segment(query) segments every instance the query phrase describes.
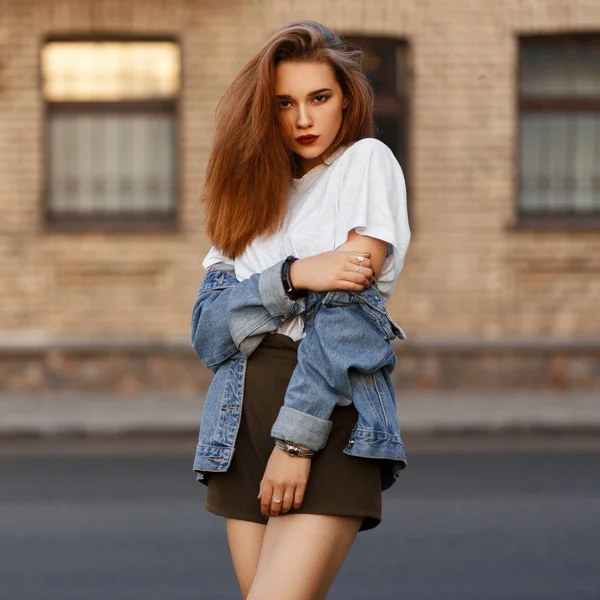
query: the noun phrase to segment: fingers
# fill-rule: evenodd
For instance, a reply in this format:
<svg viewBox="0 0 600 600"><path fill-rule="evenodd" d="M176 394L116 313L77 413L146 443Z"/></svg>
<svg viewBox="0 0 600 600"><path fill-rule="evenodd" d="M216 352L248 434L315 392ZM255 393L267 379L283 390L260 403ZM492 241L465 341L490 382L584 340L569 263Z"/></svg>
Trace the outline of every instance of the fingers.
<svg viewBox="0 0 600 600"><path fill-rule="evenodd" d="M267 482L261 482L260 492L258 496L261 502L261 514L265 517L275 517L281 514L288 512L294 504L294 487L286 487L285 490L281 487L274 487ZM279 503L275 502L272 498L283 500Z"/></svg>
<svg viewBox="0 0 600 600"><path fill-rule="evenodd" d="M272 485L267 482L262 481L261 484L260 489L261 513L263 517L268 517L270 514L271 500L273 489Z"/></svg>
<svg viewBox="0 0 600 600"><path fill-rule="evenodd" d="M370 283L374 276L374 272L372 268L368 265L367 266L351 265L347 270L348 272L353 273L363 278Z"/></svg>
<svg viewBox="0 0 600 600"><path fill-rule="evenodd" d="M301 485L299 485L295 487L294 493L293 508L298 509L301 507L304 498L305 486Z"/></svg>
<svg viewBox="0 0 600 600"><path fill-rule="evenodd" d="M364 280L357 282L348 279L353 275L347 273L348 277L344 276L344 278L339 280L336 289L343 290L343 291L362 292L366 288L370 288L370 283Z"/></svg>
<svg viewBox="0 0 600 600"><path fill-rule="evenodd" d="M280 514L282 507L284 496L284 492L283 488L279 488L275 487L272 494L270 506L269 516L276 517ZM280 502L276 502L275 500L280 500Z"/></svg>
<svg viewBox="0 0 600 600"><path fill-rule="evenodd" d="M294 487L288 487L284 490L280 488L273 488L266 484L261 486L260 498L261 502L261 514L265 517L275 517L288 512L293 507L300 507L304 493L300 491L300 501L294 502L296 496ZM280 503L276 503L274 499L282 499Z"/></svg>
<svg viewBox="0 0 600 600"><path fill-rule="evenodd" d="M294 487L287 487L284 494L282 503L281 514L285 514L292 508L294 499Z"/></svg>
<svg viewBox="0 0 600 600"><path fill-rule="evenodd" d="M261 483L261 490L259 494L261 502L261 514L265 517L275 517L287 513L292 507L296 509L300 508L304 498L305 486L287 487L284 490L280 488L274 488L267 483ZM282 499L281 503L274 502L273 498L278 499Z"/></svg>
<svg viewBox="0 0 600 600"><path fill-rule="evenodd" d="M353 265L359 265L367 267L371 267L371 252L354 251L350 251L352 252L348 252L347 260ZM359 257L363 258L359 260Z"/></svg>
<svg viewBox="0 0 600 600"><path fill-rule="evenodd" d="M374 272L370 258L363 254L357 253L359 254L353 254L348 257L348 262L346 265L347 270L354 272L361 273L365 275L369 280L370 283L374 277Z"/></svg>
<svg viewBox="0 0 600 600"><path fill-rule="evenodd" d="M366 287L370 287L374 278L374 271L369 267L365 267L354 265L344 270L342 276L343 280L350 283L352 285L359 285L359 292ZM347 289L353 289L352 287Z"/></svg>
<svg viewBox="0 0 600 600"><path fill-rule="evenodd" d="M347 250L345 249L340 251L345 252L356 256L361 255L365 257L370 259L371 255L371 251L353 250Z"/></svg>
<svg viewBox="0 0 600 600"><path fill-rule="evenodd" d="M356 264L367 267L370 267L371 265L370 253L366 253L357 251L356 252L352 252L346 257L350 264L355 266ZM362 256L362 260L357 259L360 256Z"/></svg>
<svg viewBox="0 0 600 600"><path fill-rule="evenodd" d="M374 271L371 267L371 259L365 255L371 253L360 253L355 256L354 255L349 258L350 263L347 270L364 276L362 279L356 278L351 279L354 282L360 284L364 287L370 287L375 275ZM362 260L358 259L362 256Z"/></svg>

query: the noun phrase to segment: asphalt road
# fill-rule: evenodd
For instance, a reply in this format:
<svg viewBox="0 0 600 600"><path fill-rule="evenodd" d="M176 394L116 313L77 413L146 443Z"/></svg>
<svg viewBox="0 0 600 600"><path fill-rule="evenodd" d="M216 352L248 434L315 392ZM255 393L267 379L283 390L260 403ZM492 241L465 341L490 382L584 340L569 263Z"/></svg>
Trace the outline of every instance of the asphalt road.
<svg viewBox="0 0 600 600"><path fill-rule="evenodd" d="M409 466L392 489L385 492L383 524L378 528L360 534L328 598L335 600L501 600L600 600L600 448L551 444L517 448L510 441L490 447L486 443L458 448L437 444L424 449L407 445ZM159 600L236 599L240 597L229 557L222 520L204 511L204 489L191 472L193 444L147 444L141 448L123 442L92 448L75 443L61 449L23 444L15 452L0 442L0 600Z"/></svg>

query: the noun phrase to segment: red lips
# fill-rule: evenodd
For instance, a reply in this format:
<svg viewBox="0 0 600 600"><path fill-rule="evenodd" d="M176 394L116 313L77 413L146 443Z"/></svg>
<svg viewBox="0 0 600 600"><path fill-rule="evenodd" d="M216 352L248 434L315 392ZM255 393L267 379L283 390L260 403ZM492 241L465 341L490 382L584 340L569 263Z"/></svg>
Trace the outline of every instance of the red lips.
<svg viewBox="0 0 600 600"><path fill-rule="evenodd" d="M296 139L297 142L304 145L310 144L315 142L319 137L318 135L304 135L297 138Z"/></svg>

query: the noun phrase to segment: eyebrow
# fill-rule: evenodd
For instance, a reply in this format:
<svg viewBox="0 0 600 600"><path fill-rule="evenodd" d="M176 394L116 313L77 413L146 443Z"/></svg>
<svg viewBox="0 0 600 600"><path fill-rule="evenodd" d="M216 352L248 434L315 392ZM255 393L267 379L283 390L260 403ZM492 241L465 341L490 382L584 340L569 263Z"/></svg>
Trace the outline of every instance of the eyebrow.
<svg viewBox="0 0 600 600"><path fill-rule="evenodd" d="M333 91L329 88L321 88L323 89L316 90L308 93L307 96L315 96L324 92L329 92ZM277 99L288 100L293 98L289 95L276 95Z"/></svg>

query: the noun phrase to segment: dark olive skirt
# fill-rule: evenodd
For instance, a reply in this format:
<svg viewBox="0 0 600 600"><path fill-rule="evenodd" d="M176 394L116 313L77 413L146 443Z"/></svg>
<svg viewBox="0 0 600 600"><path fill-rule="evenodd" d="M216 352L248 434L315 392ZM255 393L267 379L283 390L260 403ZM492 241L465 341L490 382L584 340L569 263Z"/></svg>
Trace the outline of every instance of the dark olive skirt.
<svg viewBox="0 0 600 600"><path fill-rule="evenodd" d="M206 507L210 512L221 516L264 524L269 520L261 515L260 501L257 497L266 466L274 447L274 442L269 433L283 403L287 386L297 362L297 349L300 343L285 335L276 333L268 335L248 358L246 370L242 415L231 464L227 472L211 473L207 478ZM287 514L301 513L359 517L363 518L360 531L375 528L381 521L382 496L381 483L381 463L377 460L350 456L343 453L357 419L357 409L353 406L336 406L331 414L332 429L325 448L318 452L313 460L301 509L291 509Z"/></svg>

